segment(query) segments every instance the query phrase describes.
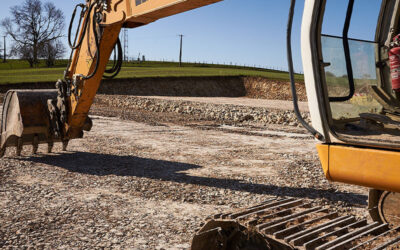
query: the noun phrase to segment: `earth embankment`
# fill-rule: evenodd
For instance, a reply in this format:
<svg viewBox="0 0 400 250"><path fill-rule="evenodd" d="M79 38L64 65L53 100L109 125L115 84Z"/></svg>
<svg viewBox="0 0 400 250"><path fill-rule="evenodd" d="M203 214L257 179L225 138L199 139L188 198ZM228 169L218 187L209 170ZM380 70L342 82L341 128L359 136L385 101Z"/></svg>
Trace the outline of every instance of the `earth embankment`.
<svg viewBox="0 0 400 250"><path fill-rule="evenodd" d="M227 77L225 76L221 77L217 76L215 77L174 77L152 78L137 78L121 79L103 80L98 90L98 94L115 95L159 96L174 96L197 97L241 97L276 100L291 100L290 84L287 82L278 81L260 77L235 76ZM4 94L11 89L54 89L55 82L43 82L39 83L25 83L0 85L0 93ZM298 96L300 101L307 101L304 83L297 83Z"/></svg>

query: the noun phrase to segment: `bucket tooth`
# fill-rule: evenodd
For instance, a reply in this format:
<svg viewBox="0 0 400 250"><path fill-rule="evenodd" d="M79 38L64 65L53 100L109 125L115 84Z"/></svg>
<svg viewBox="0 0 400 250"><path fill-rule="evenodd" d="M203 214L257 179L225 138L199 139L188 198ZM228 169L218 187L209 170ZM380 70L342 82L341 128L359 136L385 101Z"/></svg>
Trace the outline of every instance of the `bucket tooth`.
<svg viewBox="0 0 400 250"><path fill-rule="evenodd" d="M1 149L0 150L0 158L4 157L4 156L6 152L6 147L5 147Z"/></svg>
<svg viewBox="0 0 400 250"><path fill-rule="evenodd" d="M23 140L22 138L18 138L17 140L16 153L17 156L21 156L21 154L23 147Z"/></svg>
<svg viewBox="0 0 400 250"><path fill-rule="evenodd" d="M53 148L54 144L53 142L48 142L48 148L47 152L50 153L51 153Z"/></svg>
<svg viewBox="0 0 400 250"><path fill-rule="evenodd" d="M36 134L33 139L32 148L32 154L37 154L38 149L39 145L39 138Z"/></svg>
<svg viewBox="0 0 400 250"><path fill-rule="evenodd" d="M93 123L92 119L88 116L86 119L85 123L82 129L85 131L90 131L92 128L93 127Z"/></svg>
<svg viewBox="0 0 400 250"><path fill-rule="evenodd" d="M62 143L62 151L67 151L68 143L69 145L69 140L64 140Z"/></svg>

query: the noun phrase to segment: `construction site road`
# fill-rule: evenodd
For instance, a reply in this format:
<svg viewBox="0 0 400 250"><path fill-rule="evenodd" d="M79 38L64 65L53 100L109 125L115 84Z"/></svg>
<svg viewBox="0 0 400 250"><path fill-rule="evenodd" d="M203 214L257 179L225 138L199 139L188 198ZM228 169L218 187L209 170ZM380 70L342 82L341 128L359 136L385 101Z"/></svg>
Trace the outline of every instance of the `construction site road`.
<svg viewBox="0 0 400 250"><path fill-rule="evenodd" d="M40 146L38 155L31 155L31 147L23 148L22 157L14 157L15 149L9 149L5 158L0 160L0 248L84 249L124 248L129 249L188 249L193 235L207 216L254 205L273 197L289 197L309 199L322 206L361 217L366 217L367 189L345 185L329 183L323 176L315 149L315 141L301 127L266 123L261 120L212 120L195 113L184 113L167 109L151 111L151 106L158 101L156 97L147 105L148 98L125 99L144 103L145 109L140 106L107 106L105 99L115 99L115 96L102 96L94 106L91 114L94 124L92 131L85 134L85 138L71 141L68 152L61 152L61 145L56 145L53 154L45 154L46 145ZM237 106L215 105L215 109L224 109L227 114Z"/></svg>

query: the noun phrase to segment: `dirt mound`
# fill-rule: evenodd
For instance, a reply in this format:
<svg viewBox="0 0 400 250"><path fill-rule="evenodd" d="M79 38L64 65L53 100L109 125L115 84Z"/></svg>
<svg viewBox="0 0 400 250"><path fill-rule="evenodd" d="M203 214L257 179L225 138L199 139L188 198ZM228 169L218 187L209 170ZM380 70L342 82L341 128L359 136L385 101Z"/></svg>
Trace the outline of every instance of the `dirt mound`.
<svg viewBox="0 0 400 250"><path fill-rule="evenodd" d="M276 100L292 100L291 88L289 82L283 82L260 77L242 77L243 82L246 89L246 97L253 98L265 99ZM299 101L307 101L306 89L304 83L296 83L297 94Z"/></svg>
<svg viewBox="0 0 400 250"><path fill-rule="evenodd" d="M126 79L119 79L111 81L103 81L98 93L104 94L151 96L183 96L206 97L231 97L246 96L246 91L242 79L238 77L168 77L164 78L148 78Z"/></svg>
<svg viewBox="0 0 400 250"><path fill-rule="evenodd" d="M99 94L116 95L156 96L178 96L201 97L244 97L265 99L278 100L291 100L290 84L287 82L283 82L260 77L229 76L225 77L174 77L152 78L139 78L121 79L103 80L98 91ZM0 86L0 93L4 93L11 89L54 89L55 82L44 82L42 83L26 83L3 85ZM297 88L300 101L307 101L304 83L298 83Z"/></svg>

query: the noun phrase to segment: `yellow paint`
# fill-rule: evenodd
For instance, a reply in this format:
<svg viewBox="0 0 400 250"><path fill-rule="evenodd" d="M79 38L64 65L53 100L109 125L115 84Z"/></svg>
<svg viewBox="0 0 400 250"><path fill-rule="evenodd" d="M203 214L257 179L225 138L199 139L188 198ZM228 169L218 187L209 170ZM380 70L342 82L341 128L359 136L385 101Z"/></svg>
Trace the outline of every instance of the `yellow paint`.
<svg viewBox="0 0 400 250"><path fill-rule="evenodd" d="M162 18L180 13L214 3L218 2L223 0L146 0L136 6L136 0L110 0L108 9L103 13L105 18L102 24L105 25L109 25L116 24L120 22L125 22L125 27L133 27L148 24ZM141 25L131 25L135 23Z"/></svg>
<svg viewBox="0 0 400 250"><path fill-rule="evenodd" d="M329 146L324 144L319 144L318 143L317 148L319 155L321 164L326 177L329 180L331 180L331 178L329 174Z"/></svg>
<svg viewBox="0 0 400 250"><path fill-rule="evenodd" d="M127 22L133 22L146 24L168 16L174 15L180 13L214 3L221 1L222 0L148 0L138 5L132 0L131 5L131 14L127 18Z"/></svg>
<svg viewBox="0 0 400 250"><path fill-rule="evenodd" d="M183 12L217 2L222 0L149 0L145 1L141 4L137 5L135 0L110 0L108 9L103 12L104 16L104 21L100 24L103 28L103 34L100 40L100 59L99 67L96 74L91 79L79 81L78 91L77 92L79 96L76 96L74 91L68 99L69 112L68 116L68 120L65 126L65 131L70 140L79 137L86 120L89 111L100 84L108 61L119 35L122 26L129 27L137 27L152 22L161 18ZM89 20L86 34L80 47L74 51L71 63L67 75L68 79L81 78L79 75L87 76L94 70L97 58L95 58L96 52L95 40L92 28L92 20ZM90 16L86 15L84 19L92 18L92 13ZM80 38L84 33L82 28L80 32ZM91 0L86 3L89 5L95 0Z"/></svg>
<svg viewBox="0 0 400 250"><path fill-rule="evenodd" d="M103 14L104 19L103 20L102 24L103 26L107 25L111 25L118 24L125 21L127 16L131 14L131 0L110 0L108 10L104 11Z"/></svg>
<svg viewBox="0 0 400 250"><path fill-rule="evenodd" d="M332 145L318 145L317 147L326 178L332 181L358 185L377 189L398 192L400 192L400 152L366 148L360 148L348 146Z"/></svg>
<svg viewBox="0 0 400 250"><path fill-rule="evenodd" d="M156 11L165 10L171 7L179 11L179 13L192 9L207 5L213 3L221 1L222 0L148 0L138 5L135 4L135 1L132 1L131 6L132 11L132 16L138 17L145 14L151 13L155 13ZM185 9L180 9L181 6L185 6Z"/></svg>
<svg viewBox="0 0 400 250"><path fill-rule="evenodd" d="M70 138L74 138L79 137L81 131L100 84L108 61L114 47L116 41L117 41L122 24L116 24L116 25L105 26L103 35L100 41L100 51L101 49L99 68L93 78L87 80L83 80L79 89L81 94L78 100L73 93L69 99L69 110L68 123L66 127L67 133ZM70 78L73 79L73 75L88 75L94 70L96 58L88 53L80 53L77 50L76 55L76 63L71 64ZM88 43L88 36L86 36L83 41L80 51L89 51L89 47L92 43ZM94 56L95 47L91 47L90 50ZM94 39L92 32L90 33L89 39Z"/></svg>

